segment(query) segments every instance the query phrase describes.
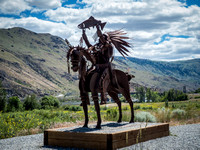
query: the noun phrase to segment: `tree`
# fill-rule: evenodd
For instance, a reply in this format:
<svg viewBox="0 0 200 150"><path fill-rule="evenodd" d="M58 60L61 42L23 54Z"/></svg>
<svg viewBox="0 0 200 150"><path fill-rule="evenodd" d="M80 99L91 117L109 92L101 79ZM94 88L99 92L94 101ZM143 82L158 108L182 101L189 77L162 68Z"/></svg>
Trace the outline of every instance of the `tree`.
<svg viewBox="0 0 200 150"><path fill-rule="evenodd" d="M6 99L7 95L5 90L2 86L2 81L0 81L0 111L1 111L5 112L6 110Z"/></svg>
<svg viewBox="0 0 200 150"><path fill-rule="evenodd" d="M200 89L199 87L197 90L196 89L194 93L200 93Z"/></svg>
<svg viewBox="0 0 200 150"><path fill-rule="evenodd" d="M166 93L165 98L166 99L169 101L176 101L187 100L188 98L187 94L183 93L184 92L177 90L171 89Z"/></svg>
<svg viewBox="0 0 200 150"><path fill-rule="evenodd" d="M152 97L151 90L150 88L149 88L147 88L146 94L147 100L149 103Z"/></svg>
<svg viewBox="0 0 200 150"><path fill-rule="evenodd" d="M40 107L35 95L30 95L32 96L27 96L25 99L23 106L24 106L25 110L29 110L38 109Z"/></svg>
<svg viewBox="0 0 200 150"><path fill-rule="evenodd" d="M20 99L16 96L12 96L14 97L10 97L8 100L7 109L8 112L13 111L11 112L18 111L22 108L22 107Z"/></svg>
<svg viewBox="0 0 200 150"><path fill-rule="evenodd" d="M145 102L145 92L144 87L140 87L139 90L139 101L141 102Z"/></svg>
<svg viewBox="0 0 200 150"><path fill-rule="evenodd" d="M175 95L174 97L175 94L174 89L170 89L167 93L167 100L170 101L174 101Z"/></svg>
<svg viewBox="0 0 200 150"><path fill-rule="evenodd" d="M44 96L41 100L41 107L42 109L46 109L53 108L54 107L59 108L60 104L59 100L55 97L51 96Z"/></svg>
<svg viewBox="0 0 200 150"><path fill-rule="evenodd" d="M139 87L136 87L136 98L139 99Z"/></svg>

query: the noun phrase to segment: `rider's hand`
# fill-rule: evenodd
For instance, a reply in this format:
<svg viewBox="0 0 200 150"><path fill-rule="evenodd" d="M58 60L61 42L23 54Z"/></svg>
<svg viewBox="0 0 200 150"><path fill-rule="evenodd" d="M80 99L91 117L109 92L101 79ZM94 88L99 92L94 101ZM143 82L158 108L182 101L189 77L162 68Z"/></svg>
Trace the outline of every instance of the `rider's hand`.
<svg viewBox="0 0 200 150"><path fill-rule="evenodd" d="M87 37L85 33L85 29L83 29L82 32L82 37L85 39L87 39Z"/></svg>
<svg viewBox="0 0 200 150"><path fill-rule="evenodd" d="M97 30L100 30L99 25L96 25Z"/></svg>
<svg viewBox="0 0 200 150"><path fill-rule="evenodd" d="M85 34L85 29L82 29L82 34Z"/></svg>

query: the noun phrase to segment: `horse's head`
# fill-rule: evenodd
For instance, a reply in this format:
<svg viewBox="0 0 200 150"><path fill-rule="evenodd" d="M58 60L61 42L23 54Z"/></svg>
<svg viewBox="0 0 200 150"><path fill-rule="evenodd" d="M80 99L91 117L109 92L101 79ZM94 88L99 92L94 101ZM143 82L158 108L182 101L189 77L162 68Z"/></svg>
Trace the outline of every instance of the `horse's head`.
<svg viewBox="0 0 200 150"><path fill-rule="evenodd" d="M80 51L78 47L73 47L69 49L67 55L68 64L70 59L71 61L71 69L75 72L77 72L79 68L80 56Z"/></svg>
<svg viewBox="0 0 200 150"><path fill-rule="evenodd" d="M72 47L68 50L67 57L68 65L68 69L70 69L69 66L69 60L71 60L71 69L75 72L76 72L80 69L81 61L82 61L85 49L82 47L78 46L76 47Z"/></svg>

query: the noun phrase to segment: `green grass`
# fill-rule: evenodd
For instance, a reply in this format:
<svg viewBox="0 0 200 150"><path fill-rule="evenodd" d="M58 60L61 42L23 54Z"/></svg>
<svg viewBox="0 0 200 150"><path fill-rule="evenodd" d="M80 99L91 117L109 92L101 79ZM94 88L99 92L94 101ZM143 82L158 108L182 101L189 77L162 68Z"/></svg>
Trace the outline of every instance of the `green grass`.
<svg viewBox="0 0 200 150"><path fill-rule="evenodd" d="M78 106L68 105L58 109L44 110L37 110L20 112L0 113L0 138L7 138L35 133L39 133L44 131L44 129L50 128L54 128L57 123L63 124L67 122L75 123L84 121L84 115L82 107ZM174 122L180 124L193 123L200 122L200 99L195 101L171 102L169 102L169 107L167 108L164 107L165 103L140 103L134 104L135 112L135 121L154 122L169 122L171 125ZM119 116L118 111L118 107L114 106L104 105L100 107L101 109L101 116L103 122L108 121L117 121ZM122 121L130 121L130 117L131 115L129 106L125 103L123 103L122 112ZM96 122L97 118L94 106L88 106L88 114L90 122Z"/></svg>
<svg viewBox="0 0 200 150"><path fill-rule="evenodd" d="M7 113L0 113L0 138L7 138L20 135L26 134L30 134L32 129L38 129L38 132L41 132L45 129L53 127L54 123L73 122L77 122L75 121L83 120L84 116L82 111L77 112L73 112L57 110L34 110L32 111L19 112Z"/></svg>

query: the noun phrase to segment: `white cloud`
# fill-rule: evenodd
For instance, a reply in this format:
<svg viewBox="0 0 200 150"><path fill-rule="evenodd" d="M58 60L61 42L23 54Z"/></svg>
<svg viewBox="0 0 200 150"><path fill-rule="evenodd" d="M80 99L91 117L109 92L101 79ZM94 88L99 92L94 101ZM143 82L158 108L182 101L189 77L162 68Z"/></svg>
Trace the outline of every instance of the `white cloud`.
<svg viewBox="0 0 200 150"><path fill-rule="evenodd" d="M200 12L200 7L192 5L186 8L183 3L173 0L145 0L137 2L130 0L103 0L99 1L93 0L84 0L79 3L85 4L83 8L75 9L75 5L68 5L65 7L61 7L60 0L50 1L44 0L40 1L32 0L26 0L26 5L28 2L28 8L23 9L30 9L30 7L37 6L31 11L38 11L48 9L44 14L50 21L46 21L35 18L28 17L30 18L13 19L1 21L0 25L1 27L12 26L20 26L38 32L46 32L66 38L74 45L78 45L81 34L81 30L77 28L78 24L92 16L99 20L106 21L107 23L104 30L109 31L117 29L122 29L126 31L131 39L134 46L134 51L131 53L133 57L146 58L157 60L168 60L196 58L200 55L197 50L200 50L200 18L199 20ZM186 35L191 37L186 39L173 37L157 45L153 42L159 42L164 34L177 35ZM87 31L90 40L95 31L95 30Z"/></svg>
<svg viewBox="0 0 200 150"><path fill-rule="evenodd" d="M11 14L18 15L23 11L29 9L31 9L30 5L29 7L28 4L23 0L0 0L0 7L1 5L0 9L0 13L7 14Z"/></svg>
<svg viewBox="0 0 200 150"><path fill-rule="evenodd" d="M30 6L39 8L40 9L50 9L57 8L61 6L61 0L38 0L40 1L36 0L24 0L29 3Z"/></svg>
<svg viewBox="0 0 200 150"><path fill-rule="evenodd" d="M49 33L53 35L56 35L64 38L68 38L72 35L73 31L68 28L67 27L65 24L61 23L57 23L43 20L33 17L30 17L26 18L15 19L11 18L0 18L2 21L0 24L0 28L7 28L18 27L22 27L35 32L40 33Z"/></svg>
<svg viewBox="0 0 200 150"><path fill-rule="evenodd" d="M7 14L11 14L18 15L22 12L26 10L32 10L32 12L38 12L43 10L52 9L56 8L61 7L61 0L50 0L52 1L46 0L14 0L0 0L0 13Z"/></svg>

